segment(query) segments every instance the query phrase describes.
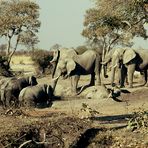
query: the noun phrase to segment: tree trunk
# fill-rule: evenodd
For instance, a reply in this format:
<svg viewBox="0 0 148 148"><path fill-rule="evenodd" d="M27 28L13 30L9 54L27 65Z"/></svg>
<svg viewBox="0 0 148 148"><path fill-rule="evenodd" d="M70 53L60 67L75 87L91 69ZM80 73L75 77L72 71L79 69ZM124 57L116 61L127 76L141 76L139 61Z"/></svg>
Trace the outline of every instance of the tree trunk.
<svg viewBox="0 0 148 148"><path fill-rule="evenodd" d="M10 54L10 52L9 50L8 60L9 66L12 58L12 57L16 51L17 47L19 42L20 36L18 36L17 39L14 49Z"/></svg>

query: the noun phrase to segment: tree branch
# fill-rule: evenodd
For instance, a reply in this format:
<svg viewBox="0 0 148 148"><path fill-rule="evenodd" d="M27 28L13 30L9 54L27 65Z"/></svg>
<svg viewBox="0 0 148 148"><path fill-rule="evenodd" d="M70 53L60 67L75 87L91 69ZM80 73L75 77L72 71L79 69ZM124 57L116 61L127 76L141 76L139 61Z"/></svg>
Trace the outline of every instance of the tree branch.
<svg viewBox="0 0 148 148"><path fill-rule="evenodd" d="M18 35L16 43L14 49L9 56L8 63L10 64L11 59L14 54L16 50L20 39L20 35Z"/></svg>

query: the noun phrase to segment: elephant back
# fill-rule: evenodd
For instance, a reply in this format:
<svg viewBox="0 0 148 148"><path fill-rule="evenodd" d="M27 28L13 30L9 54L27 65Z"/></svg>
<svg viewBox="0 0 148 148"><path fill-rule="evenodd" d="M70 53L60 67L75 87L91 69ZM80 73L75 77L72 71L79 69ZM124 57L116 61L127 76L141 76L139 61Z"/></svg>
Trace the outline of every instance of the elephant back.
<svg viewBox="0 0 148 148"><path fill-rule="evenodd" d="M127 64L128 63L133 59L137 56L136 55L135 51L131 49L127 49L127 51L126 49L123 55L123 64Z"/></svg>
<svg viewBox="0 0 148 148"><path fill-rule="evenodd" d="M89 70L92 66L96 59L97 55L98 54L94 51L92 50L88 50L86 51L82 54L81 55L77 55L72 59L86 70Z"/></svg>

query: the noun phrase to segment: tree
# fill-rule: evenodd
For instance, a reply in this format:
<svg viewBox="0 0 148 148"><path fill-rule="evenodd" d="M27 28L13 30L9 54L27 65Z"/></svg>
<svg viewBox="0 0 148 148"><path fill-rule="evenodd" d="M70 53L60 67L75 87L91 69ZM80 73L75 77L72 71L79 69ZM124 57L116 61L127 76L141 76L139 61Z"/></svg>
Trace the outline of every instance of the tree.
<svg viewBox="0 0 148 148"><path fill-rule="evenodd" d="M76 47L75 50L77 53L77 54L81 55L79 54L83 54L87 49L88 51L88 47L84 45L83 45Z"/></svg>
<svg viewBox="0 0 148 148"><path fill-rule="evenodd" d="M32 49L33 52L35 49L35 45L39 42L38 38L35 33L32 33L34 32L27 30L29 31L25 31L25 32L21 34L21 37L20 44L25 45L28 49Z"/></svg>
<svg viewBox="0 0 148 148"><path fill-rule="evenodd" d="M5 37L7 40L7 49L6 53L8 60L8 62L9 64L13 55L17 49L19 43L20 44L29 45L33 47L38 41L37 35L36 35L40 26L40 21L38 20L39 16L39 7L36 3L29 0L2 0L0 3L0 35L1 37Z"/></svg>
<svg viewBox="0 0 148 148"><path fill-rule="evenodd" d="M61 47L61 45L57 43L55 44L49 48L51 49L49 50L59 50Z"/></svg>
<svg viewBox="0 0 148 148"><path fill-rule="evenodd" d="M90 9L86 11L84 22L84 27L85 27L82 33L82 35L88 39L88 40L98 44L98 43L101 44L102 49L104 53L112 48L117 45L128 46L132 46L132 42L131 41L135 36L140 37L147 39L148 35L147 37L146 31L144 27L144 24L148 22L148 13L146 5L148 2L148 0L109 0L94 0L95 4L95 7Z"/></svg>
<svg viewBox="0 0 148 148"><path fill-rule="evenodd" d="M0 53L4 53L7 47L7 45L5 44L1 44L0 47Z"/></svg>

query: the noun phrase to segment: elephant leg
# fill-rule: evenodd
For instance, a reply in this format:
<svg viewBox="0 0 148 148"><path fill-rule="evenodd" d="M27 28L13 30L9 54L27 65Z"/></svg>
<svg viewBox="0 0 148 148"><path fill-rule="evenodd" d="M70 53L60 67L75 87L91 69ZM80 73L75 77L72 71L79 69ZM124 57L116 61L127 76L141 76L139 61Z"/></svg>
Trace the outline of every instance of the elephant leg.
<svg viewBox="0 0 148 148"><path fill-rule="evenodd" d="M123 64L120 69L120 85L121 89L122 87L126 87L124 85L125 80L127 77L127 69Z"/></svg>
<svg viewBox="0 0 148 148"><path fill-rule="evenodd" d="M107 71L107 64L102 66L104 67L102 68L103 72L104 78L108 78Z"/></svg>
<svg viewBox="0 0 148 148"><path fill-rule="evenodd" d="M133 78L135 70L135 64L131 64L129 65L128 66L128 76L129 88L132 88L133 86Z"/></svg>
<svg viewBox="0 0 148 148"><path fill-rule="evenodd" d="M19 107L19 102L18 98L15 98L14 102L15 104L14 103L15 107L15 108Z"/></svg>
<svg viewBox="0 0 148 148"><path fill-rule="evenodd" d="M7 107L5 108L10 107L10 97L7 97L5 101L5 105Z"/></svg>
<svg viewBox="0 0 148 148"><path fill-rule="evenodd" d="M3 90L1 90L1 100L3 108L6 109L6 102L5 91Z"/></svg>
<svg viewBox="0 0 148 148"><path fill-rule="evenodd" d="M10 102L11 96L8 95L11 93L7 92L9 91L3 90L1 96L2 94L1 98L3 103L3 105L5 109L10 106Z"/></svg>
<svg viewBox="0 0 148 148"><path fill-rule="evenodd" d="M96 73L96 81L96 85L101 85L101 84L100 71ZM90 76L92 77L92 80L94 76L94 81L95 81L95 75ZM94 82L94 83L95 83L95 82Z"/></svg>
<svg viewBox="0 0 148 148"><path fill-rule="evenodd" d="M90 83L89 86L94 86L95 85L95 73L93 73L91 74L91 80L90 80ZM97 79L99 79L97 78ZM98 80L97 80L98 81ZM98 82L97 83L98 83Z"/></svg>
<svg viewBox="0 0 148 148"><path fill-rule="evenodd" d="M122 76L121 72L121 68L118 68L118 83L121 84L121 79L122 77L121 74Z"/></svg>
<svg viewBox="0 0 148 148"><path fill-rule="evenodd" d="M96 76L96 83L97 85L101 85L101 80L100 76L101 70L102 67L100 63L101 63L101 61L102 57L98 55L97 55L95 63L95 72L91 74L91 83L90 83L92 86L95 85L95 74Z"/></svg>
<svg viewBox="0 0 148 148"><path fill-rule="evenodd" d="M72 76L70 77L71 85L71 91L74 92L75 91L74 88L74 77L76 76Z"/></svg>
<svg viewBox="0 0 148 148"><path fill-rule="evenodd" d="M78 82L80 78L80 75L75 75L73 79L74 80L73 83L74 81L73 85L73 89L74 93L77 93Z"/></svg>
<svg viewBox="0 0 148 148"><path fill-rule="evenodd" d="M145 79L144 85L148 87L147 76L147 70L144 70L144 81Z"/></svg>
<svg viewBox="0 0 148 148"><path fill-rule="evenodd" d="M111 71L111 84L114 88L115 82L114 84L115 74L116 68L114 66Z"/></svg>

